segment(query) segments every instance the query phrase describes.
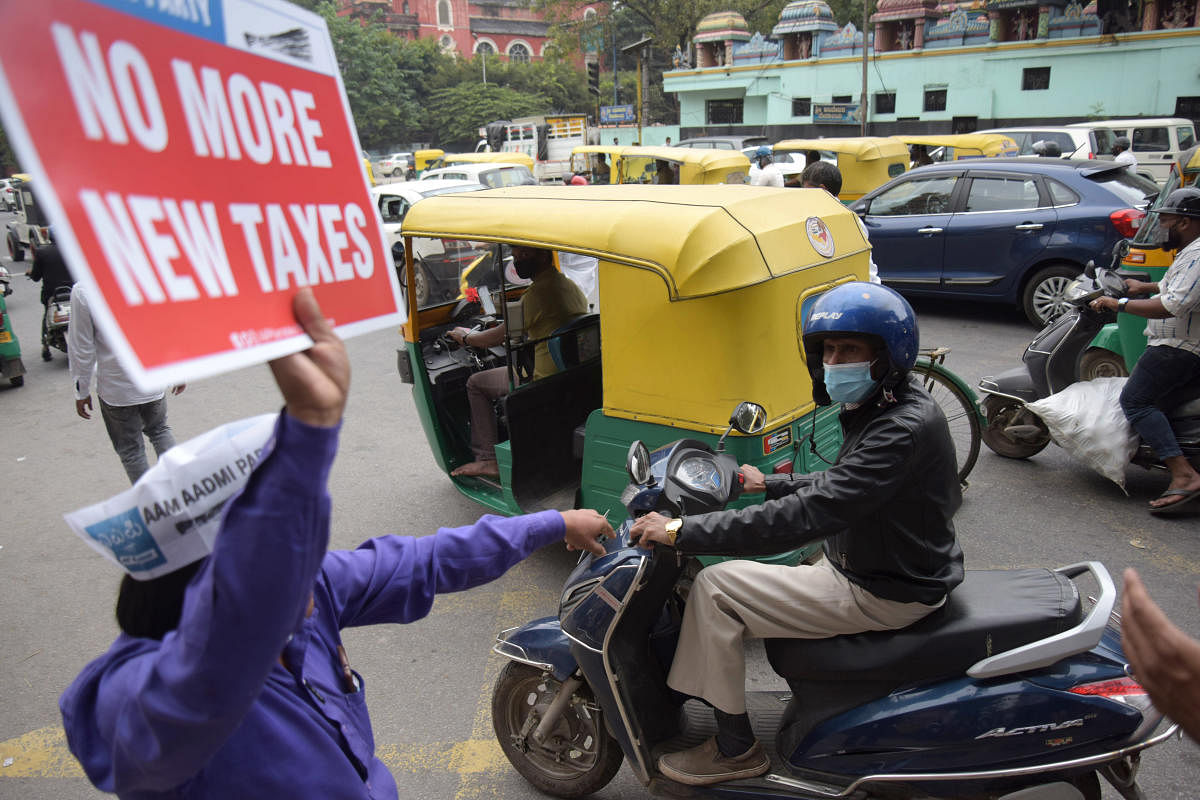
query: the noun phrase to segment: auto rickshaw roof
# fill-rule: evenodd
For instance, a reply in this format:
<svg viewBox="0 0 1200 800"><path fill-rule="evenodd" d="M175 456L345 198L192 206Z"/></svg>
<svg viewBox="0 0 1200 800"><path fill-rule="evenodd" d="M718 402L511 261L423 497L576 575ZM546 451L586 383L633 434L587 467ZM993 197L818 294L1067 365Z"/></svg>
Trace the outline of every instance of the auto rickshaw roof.
<svg viewBox="0 0 1200 800"><path fill-rule="evenodd" d="M897 139L907 145L923 145L929 147L949 147L960 149L976 150L987 156L995 156L1007 153L1014 155L1019 151L1018 145L1012 138L1002 134L971 133L969 134L923 135L899 135L891 137Z"/></svg>
<svg viewBox="0 0 1200 800"><path fill-rule="evenodd" d="M629 146L620 149L620 158L649 158L695 165L700 169L705 171L727 167L743 166L749 169L749 158L739 151L683 147L647 146Z"/></svg>
<svg viewBox="0 0 1200 800"><path fill-rule="evenodd" d="M511 163L526 166L532 170L534 165L533 159L527 154L522 152L480 152L478 153L468 153L446 154L442 155L442 166L452 166L458 164L498 163Z"/></svg>
<svg viewBox="0 0 1200 800"><path fill-rule="evenodd" d="M1200 146L1195 146L1184 151L1180 155L1178 162L1184 170L1190 172L1200 169Z"/></svg>
<svg viewBox="0 0 1200 800"><path fill-rule="evenodd" d="M629 148L628 146L616 145L583 145L574 147L571 152L572 155L577 154L591 154L596 153L607 154L620 153Z"/></svg>
<svg viewBox="0 0 1200 800"><path fill-rule="evenodd" d="M894 138L886 137L843 137L841 138L801 139L784 140L773 145L774 152L788 152L812 150L833 152L852 155L859 161L865 161L899 156L908 157L908 150L904 143Z"/></svg>
<svg viewBox="0 0 1200 800"><path fill-rule="evenodd" d="M501 242L586 254L610 262L655 272L665 281L671 300L703 297L762 283L777 277L862 252L866 248L852 213L823 190L720 185L704 186L606 185L605 186L525 186L432 197L414 205L403 221L403 235ZM829 241L821 239L822 225L810 234L807 220L820 218ZM839 243L831 256L821 255L814 247L814 237L824 248Z"/></svg>

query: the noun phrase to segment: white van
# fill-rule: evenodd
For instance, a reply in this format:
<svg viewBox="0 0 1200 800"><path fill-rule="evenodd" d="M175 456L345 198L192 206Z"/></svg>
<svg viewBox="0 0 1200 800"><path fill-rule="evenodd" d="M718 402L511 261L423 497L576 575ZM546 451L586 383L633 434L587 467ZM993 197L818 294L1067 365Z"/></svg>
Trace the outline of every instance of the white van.
<svg viewBox="0 0 1200 800"><path fill-rule="evenodd" d="M1032 145L1039 141L1051 142L1059 146L1062 158L1094 158L1101 152L1108 153L1112 144L1106 144L1103 131L1083 130L1066 126L1022 126L979 130L972 133L1002 134L1012 138L1017 145L1021 156L1036 155Z"/></svg>
<svg viewBox="0 0 1200 800"><path fill-rule="evenodd" d="M1170 173L1171 164L1178 159L1180 153L1196 144L1194 126L1190 120L1182 118L1147 118L1143 119L1115 119L1076 123L1067 127L1111 130L1115 136L1125 136L1130 139L1132 152L1138 162L1138 171L1149 174L1161 184L1166 181Z"/></svg>

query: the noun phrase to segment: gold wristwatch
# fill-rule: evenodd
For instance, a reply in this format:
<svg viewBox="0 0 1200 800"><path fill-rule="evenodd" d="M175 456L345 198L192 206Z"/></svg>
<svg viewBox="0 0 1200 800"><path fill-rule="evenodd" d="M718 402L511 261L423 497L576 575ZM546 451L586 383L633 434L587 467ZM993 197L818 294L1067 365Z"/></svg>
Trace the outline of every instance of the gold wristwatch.
<svg viewBox="0 0 1200 800"><path fill-rule="evenodd" d="M677 537L683 523L683 518L674 518L665 523L664 527L668 537L668 542L670 546L675 547Z"/></svg>

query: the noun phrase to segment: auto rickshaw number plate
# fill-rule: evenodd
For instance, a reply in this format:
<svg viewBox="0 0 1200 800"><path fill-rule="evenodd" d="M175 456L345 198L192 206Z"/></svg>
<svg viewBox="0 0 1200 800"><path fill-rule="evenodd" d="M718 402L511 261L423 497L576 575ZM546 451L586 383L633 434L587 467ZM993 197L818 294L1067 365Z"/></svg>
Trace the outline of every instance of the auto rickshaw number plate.
<svg viewBox="0 0 1200 800"><path fill-rule="evenodd" d="M782 448L791 444L792 440L791 429L787 427L767 435L763 436L763 455L769 455Z"/></svg>

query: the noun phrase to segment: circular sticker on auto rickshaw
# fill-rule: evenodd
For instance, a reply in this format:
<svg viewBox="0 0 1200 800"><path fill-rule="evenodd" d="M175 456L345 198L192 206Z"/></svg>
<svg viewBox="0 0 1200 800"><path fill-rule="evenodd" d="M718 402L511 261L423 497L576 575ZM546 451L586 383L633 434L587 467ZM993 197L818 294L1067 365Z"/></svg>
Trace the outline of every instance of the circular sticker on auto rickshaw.
<svg viewBox="0 0 1200 800"><path fill-rule="evenodd" d="M819 217L813 216L806 220L805 227L808 238L814 249L821 255L827 258L833 257L835 250L835 242L832 234L824 222Z"/></svg>

